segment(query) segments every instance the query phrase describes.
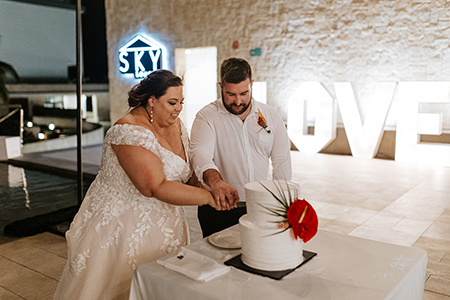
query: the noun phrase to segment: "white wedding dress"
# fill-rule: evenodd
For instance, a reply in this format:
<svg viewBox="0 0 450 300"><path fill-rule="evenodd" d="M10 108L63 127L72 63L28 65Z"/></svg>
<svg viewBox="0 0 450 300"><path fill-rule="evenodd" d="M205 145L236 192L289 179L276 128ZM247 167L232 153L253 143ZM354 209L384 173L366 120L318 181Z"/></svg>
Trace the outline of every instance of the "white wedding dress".
<svg viewBox="0 0 450 300"><path fill-rule="evenodd" d="M111 145L130 145L143 147L158 155L162 162L166 179L185 183L191 176L192 172L188 163L159 144L154 134L148 129L134 125L115 125L108 130L103 143L102 167L89 189L79 210L66 234L68 249L68 260L60 280L54 299L81 299L85 300L116 299L128 299L132 275L137 265L156 259L189 243L189 236L187 223L183 208L144 196L137 190L120 165ZM182 141L187 156L189 144L187 131L182 124Z"/></svg>

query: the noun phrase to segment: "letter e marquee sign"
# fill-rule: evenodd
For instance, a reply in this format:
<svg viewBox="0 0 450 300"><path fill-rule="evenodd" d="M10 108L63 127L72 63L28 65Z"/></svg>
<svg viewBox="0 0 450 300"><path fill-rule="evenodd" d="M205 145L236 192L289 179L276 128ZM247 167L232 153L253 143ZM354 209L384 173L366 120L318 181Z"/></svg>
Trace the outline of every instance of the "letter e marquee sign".
<svg viewBox="0 0 450 300"><path fill-rule="evenodd" d="M150 73L159 69L166 69L167 67L166 49L161 45L150 38L141 35L137 35L119 49L119 59L120 63L119 70L122 74L132 74L137 79L145 78Z"/></svg>

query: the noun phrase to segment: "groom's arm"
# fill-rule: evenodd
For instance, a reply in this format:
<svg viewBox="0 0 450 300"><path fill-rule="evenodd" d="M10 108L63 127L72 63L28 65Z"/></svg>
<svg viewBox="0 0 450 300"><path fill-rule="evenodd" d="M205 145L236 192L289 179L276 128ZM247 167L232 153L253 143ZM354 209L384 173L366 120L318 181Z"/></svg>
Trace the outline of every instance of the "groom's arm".
<svg viewBox="0 0 450 300"><path fill-rule="evenodd" d="M193 169L200 182L208 186L216 201L216 209L221 210L230 209L235 207L235 203L239 201L238 192L222 180L218 167L214 164L214 156L216 144L216 136L213 129L208 122L205 115L200 110L195 119L191 130L190 153L190 158Z"/></svg>

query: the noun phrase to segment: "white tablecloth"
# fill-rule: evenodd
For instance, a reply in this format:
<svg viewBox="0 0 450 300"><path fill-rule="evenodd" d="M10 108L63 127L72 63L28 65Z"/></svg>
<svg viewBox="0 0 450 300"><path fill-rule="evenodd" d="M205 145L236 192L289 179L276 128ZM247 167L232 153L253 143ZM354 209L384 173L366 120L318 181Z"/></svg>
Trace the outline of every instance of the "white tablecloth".
<svg viewBox="0 0 450 300"><path fill-rule="evenodd" d="M276 280L256 275L234 268L226 274L207 283L201 283L164 267L155 262L151 262L138 266L133 277L130 296L130 300L154 300L194 299L199 300L208 299L262 299L321 299L365 300L372 299L412 300L423 298L424 284L426 276L427 254L423 249L395 245L329 232L321 230L311 241L304 245L305 250L317 252L317 256L281 280ZM188 246L188 248L216 260L221 263L239 254L241 250L221 250L209 244L205 238ZM164 257L176 255L176 251ZM233 229L238 231L237 224Z"/></svg>

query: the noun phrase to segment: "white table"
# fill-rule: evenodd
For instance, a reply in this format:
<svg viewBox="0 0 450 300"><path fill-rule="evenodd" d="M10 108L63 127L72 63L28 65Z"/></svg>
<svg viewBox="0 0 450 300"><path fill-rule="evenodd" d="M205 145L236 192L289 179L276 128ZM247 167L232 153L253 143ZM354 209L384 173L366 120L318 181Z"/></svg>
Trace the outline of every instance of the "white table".
<svg viewBox="0 0 450 300"><path fill-rule="evenodd" d="M133 277L130 296L130 300L194 299L198 300L209 299L256 299L260 300L267 299L331 299L360 300L374 299L411 300L423 298L424 284L426 276L427 253L421 249L390 244L329 232L321 230L311 241L304 245L305 250L317 252L317 256L281 280L276 280L245 272L233 267L231 271L218 278L206 283L200 283L160 265L155 262L151 262L138 266ZM221 250L209 244L205 238L188 246L188 248L216 260L221 263L239 254L241 250ZM176 252L164 257L175 256ZM231 229L239 230L238 225Z"/></svg>

